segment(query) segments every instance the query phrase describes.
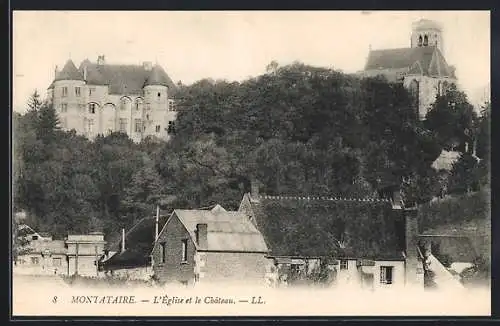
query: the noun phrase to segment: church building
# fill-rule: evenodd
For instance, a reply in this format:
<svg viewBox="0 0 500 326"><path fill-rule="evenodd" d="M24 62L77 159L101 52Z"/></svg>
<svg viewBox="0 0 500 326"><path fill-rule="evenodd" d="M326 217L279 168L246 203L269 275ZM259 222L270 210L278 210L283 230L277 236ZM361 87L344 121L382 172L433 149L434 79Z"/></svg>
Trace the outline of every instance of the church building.
<svg viewBox="0 0 500 326"><path fill-rule="evenodd" d="M139 142L149 135L158 139L167 140L174 127L176 112L173 99L175 95L176 86L161 66L150 62L145 62L141 65L106 64L104 56L99 56L97 62L93 63L86 58L77 69L72 60L68 60L61 71L56 70L54 79L48 90L47 99L53 105L58 115L62 130L75 130L78 134L83 135L92 140L98 135L107 135L113 132L125 132L134 142Z"/></svg>
<svg viewBox="0 0 500 326"><path fill-rule="evenodd" d="M409 48L370 50L364 70L359 75L366 77L382 75L392 82L401 82L413 93L415 110L420 119L424 119L431 105L435 100L437 95L441 95L452 84L456 85L455 68L447 63L443 53L443 29L436 21L421 19L413 24Z"/></svg>

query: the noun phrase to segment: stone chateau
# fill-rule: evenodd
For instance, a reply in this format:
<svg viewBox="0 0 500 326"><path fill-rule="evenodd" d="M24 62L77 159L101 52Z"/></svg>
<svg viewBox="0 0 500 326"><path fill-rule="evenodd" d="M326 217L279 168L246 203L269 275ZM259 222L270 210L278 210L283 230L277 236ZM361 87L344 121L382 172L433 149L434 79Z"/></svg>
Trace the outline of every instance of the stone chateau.
<svg viewBox="0 0 500 326"><path fill-rule="evenodd" d="M159 64L154 65L150 62L145 62L141 65L122 65L105 63L105 56L99 56L97 62L93 63L86 59L77 68L72 60L68 60L61 71L56 68L54 80L48 89L47 98L54 106L59 117L61 127L66 130L75 130L78 134L83 135L90 139L94 139L98 135L106 135L112 132L120 131L126 133L133 141L139 142L149 135L160 139L167 140L173 127L176 116L174 101L176 87L163 68Z"/></svg>

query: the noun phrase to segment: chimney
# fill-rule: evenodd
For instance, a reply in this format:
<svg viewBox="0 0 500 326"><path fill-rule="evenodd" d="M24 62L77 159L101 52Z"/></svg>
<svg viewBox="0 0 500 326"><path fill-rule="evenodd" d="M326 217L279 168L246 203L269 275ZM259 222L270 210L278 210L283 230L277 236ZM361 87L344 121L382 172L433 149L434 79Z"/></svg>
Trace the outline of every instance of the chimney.
<svg viewBox="0 0 500 326"><path fill-rule="evenodd" d="M103 55L99 55L97 60L97 64L100 65L104 65L105 63L105 56Z"/></svg>
<svg viewBox="0 0 500 326"><path fill-rule="evenodd" d="M146 62L143 62L143 68L147 71L151 71L152 69L152 62L148 61L144 61Z"/></svg>
<svg viewBox="0 0 500 326"><path fill-rule="evenodd" d="M254 178L252 178L250 182L251 184L251 190L250 194L253 199L255 199L259 198L259 181Z"/></svg>
<svg viewBox="0 0 500 326"><path fill-rule="evenodd" d="M58 70L58 66L56 65L55 67L54 78L57 78Z"/></svg>
<svg viewBox="0 0 500 326"><path fill-rule="evenodd" d="M196 227L196 241L198 245L201 249L207 249L208 244L207 235L207 224L197 224Z"/></svg>
<svg viewBox="0 0 500 326"><path fill-rule="evenodd" d="M125 230L126 229L122 228L122 239L121 248L121 252L124 252L125 250Z"/></svg>
<svg viewBox="0 0 500 326"><path fill-rule="evenodd" d="M87 68L86 64L83 68L83 73L84 81L87 81Z"/></svg>
<svg viewBox="0 0 500 326"><path fill-rule="evenodd" d="M400 211L404 220L405 234L405 246L406 264L405 268L406 280L407 284L412 285L419 285L419 270L421 270L423 266L420 260L418 252L418 236L419 232L418 227L418 222L417 209L402 209Z"/></svg>
<svg viewBox="0 0 500 326"><path fill-rule="evenodd" d="M402 199L401 192L400 188L397 188L392 191L392 193L391 202L394 210L395 209L402 209L404 208L404 204Z"/></svg>

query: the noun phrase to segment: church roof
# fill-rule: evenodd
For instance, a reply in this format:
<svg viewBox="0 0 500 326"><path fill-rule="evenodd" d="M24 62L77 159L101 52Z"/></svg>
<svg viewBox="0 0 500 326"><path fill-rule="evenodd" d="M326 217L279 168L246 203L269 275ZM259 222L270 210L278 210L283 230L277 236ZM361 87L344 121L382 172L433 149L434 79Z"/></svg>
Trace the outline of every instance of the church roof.
<svg viewBox="0 0 500 326"><path fill-rule="evenodd" d="M395 69L400 69L407 68L410 73L421 74L429 76L444 76L454 78L453 72L448 65L438 48L433 46L429 46L427 47L403 48L375 50L371 50L364 70Z"/></svg>
<svg viewBox="0 0 500 326"><path fill-rule="evenodd" d="M145 69L144 65L125 65L101 64L93 63L86 59L80 65L78 70L72 62L68 61L64 68L55 80L83 80L85 75L87 84L92 85L109 85L109 94L141 94L144 86L149 85L160 85L167 86L171 95L175 94L176 86L160 65L156 65L150 70ZM53 87L53 82L49 87L49 89Z"/></svg>

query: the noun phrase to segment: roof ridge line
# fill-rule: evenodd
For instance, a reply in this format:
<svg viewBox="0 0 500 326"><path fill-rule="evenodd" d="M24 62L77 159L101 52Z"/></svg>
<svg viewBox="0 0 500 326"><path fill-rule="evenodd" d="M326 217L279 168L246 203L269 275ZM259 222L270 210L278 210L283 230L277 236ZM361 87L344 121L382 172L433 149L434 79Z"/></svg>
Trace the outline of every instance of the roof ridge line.
<svg viewBox="0 0 500 326"><path fill-rule="evenodd" d="M314 200L331 201L352 201L375 202L390 202L389 199L370 197L371 196L361 197L333 196L335 197L329 196L307 196L275 195L267 195L263 194L259 196L264 199L279 200L306 200L310 201Z"/></svg>

